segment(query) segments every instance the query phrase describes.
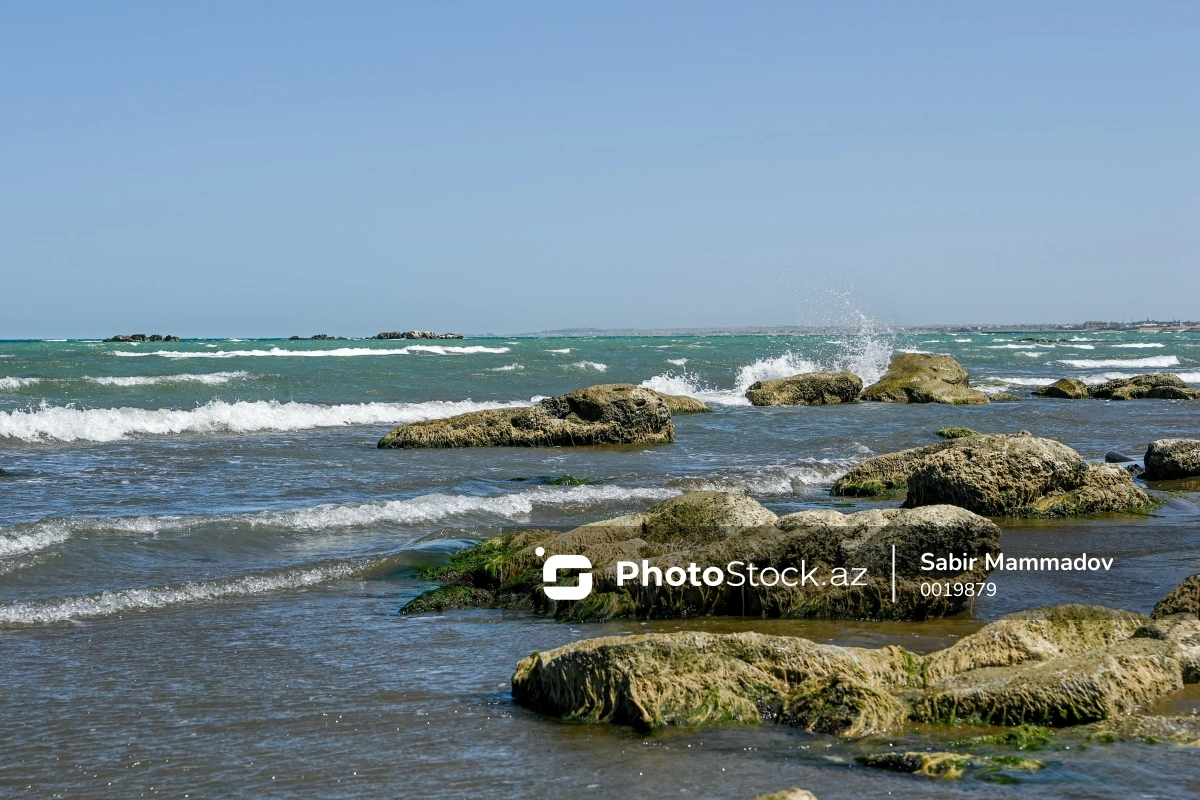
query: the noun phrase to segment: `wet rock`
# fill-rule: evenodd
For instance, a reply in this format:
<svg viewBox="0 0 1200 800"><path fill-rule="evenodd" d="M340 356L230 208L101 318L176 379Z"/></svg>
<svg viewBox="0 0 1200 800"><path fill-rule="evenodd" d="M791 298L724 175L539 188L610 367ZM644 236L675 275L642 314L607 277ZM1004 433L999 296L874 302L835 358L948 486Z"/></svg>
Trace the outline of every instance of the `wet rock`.
<svg viewBox="0 0 1200 800"><path fill-rule="evenodd" d="M1021 432L1017 434L981 434L868 459L836 481L830 493L837 495L862 496L895 494L906 490L905 508L939 503L956 505L987 516L1061 517L1111 511L1139 511L1154 506L1152 499L1134 485L1128 473L1112 465L1087 463L1076 451L1056 441Z"/></svg>
<svg viewBox="0 0 1200 800"><path fill-rule="evenodd" d="M908 353L894 356L885 375L876 383L864 390L862 396L863 400L897 403L909 403L984 404L989 402L987 394L970 388L967 371L953 357L926 354Z"/></svg>
<svg viewBox="0 0 1200 800"><path fill-rule="evenodd" d="M1077 732L1085 735L1089 740L1109 743L1117 741L1141 741L1149 743L1170 742L1200 746L1200 716L1191 714L1170 716L1148 715L1135 715L1116 717L1080 727Z"/></svg>
<svg viewBox="0 0 1200 800"><path fill-rule="evenodd" d="M662 400L666 405L672 414L708 413L712 411L706 404L699 400L688 396L680 395L672 395L659 392L655 392Z"/></svg>
<svg viewBox="0 0 1200 800"><path fill-rule="evenodd" d="M326 334L317 334L310 337L311 340L327 341L338 340L346 340L346 337L342 336L337 336Z"/></svg>
<svg viewBox="0 0 1200 800"><path fill-rule="evenodd" d="M927 619L957 612L970 598L933 596L921 588L929 580L983 581L983 557L999 550L999 530L992 522L957 507L934 506L911 510L891 509L845 514L832 510L805 511L778 517L747 496L720 492L691 492L656 505L645 512L589 524L561 534L512 534L489 540L452 557L450 566L428 571L426 578L485 590L505 605L553 613L559 619L592 620L620 617L689 617L703 614L843 618ZM558 554L583 554L592 564L593 593L579 601L551 601L543 593L540 568L545 557ZM974 564L948 563L943 571L923 571L920 557L925 553L975 558ZM714 586L681 579L693 562L698 575L711 566L725 571L726 581ZM640 575L622 580L616 562L634 562ZM890 583L893 545L895 549L896 595L893 603ZM736 561L742 584L726 569ZM681 580L671 586L672 568ZM649 577L644 587L640 578L643 568ZM486 571L477 567L481 559L490 565Z"/></svg>
<svg viewBox="0 0 1200 800"><path fill-rule="evenodd" d="M1143 477L1145 473L1145 469L1137 463L1130 463L1123 467L1130 475L1133 478Z"/></svg>
<svg viewBox="0 0 1200 800"><path fill-rule="evenodd" d="M744 633L718 635L691 631L584 640L522 659L512 678L512 696L517 703L545 714L589 722L610 722L648 729L677 724L752 723L778 718L784 708L805 702L797 693L817 694L835 680L845 682L844 692L854 697L844 708L823 710L820 696L810 696L812 712L842 735L857 736L885 730L903 722L903 706L878 688L903 689L920 685L920 657L895 646L874 650L817 644L801 638Z"/></svg>
<svg viewBox="0 0 1200 800"><path fill-rule="evenodd" d="M1200 399L1200 390L1190 389L1178 376L1171 374L1152 374L1112 380L1092 388L1089 392L1093 398L1116 400L1148 399Z"/></svg>
<svg viewBox="0 0 1200 800"><path fill-rule="evenodd" d="M1180 613L1189 613L1200 617L1200 574L1194 574L1184 579L1179 586L1172 591L1156 604L1151 616L1156 619Z"/></svg>
<svg viewBox="0 0 1200 800"><path fill-rule="evenodd" d="M776 380L754 382L744 395L756 406L785 405L823 405L855 402L862 390L862 381L850 372L834 373L809 373Z"/></svg>
<svg viewBox="0 0 1200 800"><path fill-rule="evenodd" d="M990 401L994 403L1007 402L1021 402L1022 398L1016 395L1009 393L999 393L990 395Z"/></svg>
<svg viewBox="0 0 1200 800"><path fill-rule="evenodd" d="M670 410L658 394L648 389L624 384L607 384L587 388L564 395L547 398L531 408L484 410L448 418L400 425L380 440L379 448L430 448L498 446L581 446L585 445L669 443L673 440L674 428Z"/></svg>
<svg viewBox="0 0 1200 800"><path fill-rule="evenodd" d="M1120 453L1115 451L1109 451L1105 456L1105 463L1119 463L1132 462L1136 460L1132 457Z"/></svg>
<svg viewBox="0 0 1200 800"><path fill-rule="evenodd" d="M817 800L817 798L813 793L803 789L797 788L791 788L767 794L761 795L754 798L754 800Z"/></svg>
<svg viewBox="0 0 1200 800"><path fill-rule="evenodd" d="M960 427L949 427L940 429L935 431L935 435L947 439L957 439L964 438L968 436L972 436L979 435L979 432L970 428Z"/></svg>
<svg viewBox="0 0 1200 800"><path fill-rule="evenodd" d="M400 331L382 332L371 338L382 340L391 340L406 339L410 340L423 339L461 339L465 338L463 335L455 333L447 333L439 334L432 331L420 331L414 330L401 332Z"/></svg>
<svg viewBox="0 0 1200 800"><path fill-rule="evenodd" d="M110 343L170 342L176 342L180 341L179 337L171 335L166 336L158 334L147 335L142 333L128 335L117 335L103 339L103 342Z"/></svg>
<svg viewBox="0 0 1200 800"><path fill-rule="evenodd" d="M1083 382L1077 379L1065 378L1047 386L1040 387L1033 392L1034 396L1067 399L1085 399L1090 396L1088 388Z"/></svg>
<svg viewBox="0 0 1200 800"><path fill-rule="evenodd" d="M969 773L975 773L981 778L997 780L1000 773L1013 771L1022 772L1038 771L1046 766L1045 762L1037 759L1008 756L975 756L950 752L918 751L897 752L890 751L885 753L859 755L854 758L857 762L871 768L948 780L959 780Z"/></svg>
<svg viewBox="0 0 1200 800"><path fill-rule="evenodd" d="M1145 469L1146 480L1169 480L1200 476L1200 440L1188 439L1162 439L1150 443L1144 459Z"/></svg>

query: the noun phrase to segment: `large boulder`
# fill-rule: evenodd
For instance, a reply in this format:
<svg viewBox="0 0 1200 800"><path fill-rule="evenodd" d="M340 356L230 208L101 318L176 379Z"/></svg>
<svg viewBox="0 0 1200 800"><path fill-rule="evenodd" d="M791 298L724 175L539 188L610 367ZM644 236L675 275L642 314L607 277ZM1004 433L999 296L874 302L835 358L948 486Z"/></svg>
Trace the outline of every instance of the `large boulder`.
<svg viewBox="0 0 1200 800"><path fill-rule="evenodd" d="M968 374L959 362L949 356L914 353L905 353L893 357L886 373L879 381L863 391L863 400L897 403L941 403L959 405L989 403L988 396L984 393L970 388Z"/></svg>
<svg viewBox="0 0 1200 800"><path fill-rule="evenodd" d="M1150 497L1134 485L1129 474L1115 465L1087 463L1075 450L1056 441L1021 432L1017 434L979 434L869 459L859 464L835 482L831 492L836 495L877 495L907 491L906 508L935 504L954 504L986 516L1059 517L1113 511L1139 511L1154 506Z"/></svg>
<svg viewBox="0 0 1200 800"><path fill-rule="evenodd" d="M473 598L477 604L536 609L569 620L592 620L619 617L687 617L699 615L754 615L833 618L926 619L954 613L969 603L969 596L945 597L921 588L928 582L947 580L975 584L985 579L984 558L999 551L999 530L992 522L955 506L933 506L911 510L893 509L844 514L831 509L799 512L779 517L747 496L721 492L692 492L656 505L645 512L589 524L561 534L544 531L518 532L491 539L453 556L449 565L427 569L425 577L445 584L405 606L409 613ZM543 592L541 566L545 558L559 554L584 555L592 565L593 593L579 601L552 601ZM923 554L975 558L971 563L946 563L942 569L926 570L920 559ZM707 568L719 568L723 579L714 585L697 579ZM622 579L617 562L637 564L638 574ZM895 595L893 599L891 578L893 546L895 550ZM693 563L697 580L681 580Z"/></svg>
<svg viewBox="0 0 1200 800"><path fill-rule="evenodd" d="M1187 478L1200 476L1200 440L1190 439L1164 439L1151 442L1144 458L1146 480L1166 480Z"/></svg>
<svg viewBox="0 0 1200 800"><path fill-rule="evenodd" d="M1200 620L1179 616L1155 623L1138 614L1091 606L1057 606L1004 617L946 649L925 657L894 646L870 649L820 644L801 638L756 634L659 633L585 640L529 656L518 664L511 684L516 702L546 714L575 720L629 724L643 729L675 724L772 721L848 738L891 731L899 735L908 720L920 722L1069 726L1119 717L1200 679Z"/></svg>
<svg viewBox="0 0 1200 800"><path fill-rule="evenodd" d="M823 405L855 402L862 390L862 381L852 373L846 371L838 373L809 373L776 380L758 381L751 385L745 394L754 406L787 405Z"/></svg>
<svg viewBox="0 0 1200 800"><path fill-rule="evenodd" d="M1046 386L1040 387L1033 392L1034 396L1066 399L1084 399L1090 396L1088 388L1083 382L1077 379L1065 378Z"/></svg>
<svg viewBox="0 0 1200 800"><path fill-rule="evenodd" d="M1114 379L1094 387L1089 391L1092 397L1101 399L1120 400L1143 399L1200 399L1200 390L1191 389L1178 376L1170 374L1150 374L1130 378Z"/></svg>
<svg viewBox="0 0 1200 800"><path fill-rule="evenodd" d="M503 446L561 446L668 443L674 439L674 427L669 408L660 396L652 390L625 384L609 384L594 386L564 395L547 398L531 408L501 409L472 412L449 418L400 425L380 440L379 448L425 448Z"/></svg>

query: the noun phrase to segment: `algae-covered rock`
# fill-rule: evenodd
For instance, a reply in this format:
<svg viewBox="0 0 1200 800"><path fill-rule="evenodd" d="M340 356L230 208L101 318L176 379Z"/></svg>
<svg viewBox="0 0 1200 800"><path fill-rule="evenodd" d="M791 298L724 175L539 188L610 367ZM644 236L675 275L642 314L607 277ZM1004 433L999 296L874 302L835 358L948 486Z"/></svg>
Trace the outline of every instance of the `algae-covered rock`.
<svg viewBox="0 0 1200 800"><path fill-rule="evenodd" d="M655 391L626 384L609 384L594 386L564 395L547 398L531 408L484 410L448 418L400 425L380 440L379 448L425 448L503 446L561 446L668 443L674 439L674 428L669 407Z"/></svg>
<svg viewBox="0 0 1200 800"><path fill-rule="evenodd" d="M704 614L844 618L927 619L953 613L970 601L966 596L945 597L921 589L931 579L976 583L985 579L984 558L999 549L999 529L991 522L961 508L939 505L910 510L892 509L843 514L835 510L805 511L779 517L744 494L692 491L639 513L585 525L564 533L533 532L496 537L453 557L450 565L426 570L425 578L485 590L500 604L549 612L561 619L592 620L623 616L686 617ZM541 569L544 559L556 554L581 554L591 562L593 593L579 601L551 601L543 590ZM922 570L921 554L968 556L976 561L940 571ZM720 571L711 583L697 580L710 567ZM892 598L892 547L895 551L896 584ZM620 573L632 563L637 569L633 576ZM697 566L690 578L684 578L693 563Z"/></svg>
<svg viewBox="0 0 1200 800"><path fill-rule="evenodd" d="M1184 715L1158 715L1136 714L1131 716L1115 717L1081 727L1076 731L1091 741L1106 743L1121 741L1141 741L1149 743L1168 742L1200 746L1200 716L1192 714Z"/></svg>
<svg viewBox="0 0 1200 800"><path fill-rule="evenodd" d="M751 385L745 394L754 406L787 405L823 405L855 402L862 390L862 381L852 373L846 371L838 373L809 373L776 380L758 381Z"/></svg>
<svg viewBox="0 0 1200 800"><path fill-rule="evenodd" d="M979 435L979 432L973 429L964 427L947 427L935 431L935 435L945 439L956 439Z"/></svg>
<svg viewBox="0 0 1200 800"><path fill-rule="evenodd" d="M1187 577L1173 590L1157 603L1152 613L1152 618L1157 619L1180 613L1189 613L1200 617L1200 574L1194 574Z"/></svg>
<svg viewBox="0 0 1200 800"><path fill-rule="evenodd" d="M1149 399L1200 399L1200 390L1191 389L1178 376L1170 374L1151 374L1111 380L1091 389L1090 394L1093 398L1116 400Z"/></svg>
<svg viewBox="0 0 1200 800"><path fill-rule="evenodd" d="M885 753L859 755L854 758L859 763L871 768L948 780L959 780L969 773L974 773L978 777L996 780L999 773L1012 771L1025 772L1038 771L1046 766L1042 760L1012 756L979 756L937 751L908 751L902 752L890 751Z"/></svg>
<svg viewBox="0 0 1200 800"><path fill-rule="evenodd" d="M1111 464L1088 464L1075 450L1058 442L1022 432L1017 434L980 434L868 459L852 469L834 483L832 495L866 495L873 486L881 487L879 494L907 492L906 508L932 504L954 504L986 516L1060 517L1112 511L1140 511L1154 506L1152 499L1133 484L1130 474Z"/></svg>
<svg viewBox="0 0 1200 800"><path fill-rule="evenodd" d="M1200 440L1190 439L1164 439L1151 442L1145 456L1145 479L1150 480L1172 480L1200 476Z"/></svg>
<svg viewBox="0 0 1200 800"><path fill-rule="evenodd" d="M512 680L513 698L521 705L551 716L593 722L610 722L648 729L675 724L692 725L722 722L757 723L764 719L780 719L787 708L800 709L804 720L817 720L831 732L856 736L884 730L903 721L903 708L894 697L878 691L882 686L899 690L920 685L920 657L895 646L874 650L818 644L805 639L754 633L718 634L679 632L590 639L532 655L519 662ZM820 692L836 680L845 684L837 694L823 700Z"/></svg>
<svg viewBox="0 0 1200 800"><path fill-rule="evenodd" d="M863 400L897 403L942 403L958 405L971 404L984 404L989 402L987 394L970 388L968 375L965 369L953 357L918 353L907 353L894 356L885 375L876 383L864 390L862 396Z"/></svg>
<svg viewBox="0 0 1200 800"><path fill-rule="evenodd" d="M1011 402L1021 402L1022 398L1014 394L1006 392L1003 392L990 395L990 402L994 403Z"/></svg>
<svg viewBox="0 0 1200 800"><path fill-rule="evenodd" d="M1088 386L1078 379L1064 378L1046 386L1040 387L1033 392L1034 396L1066 399L1084 399L1090 397Z"/></svg>
<svg viewBox="0 0 1200 800"><path fill-rule="evenodd" d="M664 402L672 414L710 413L711 409L703 402L693 397L682 395L675 395L659 392L655 392Z"/></svg>

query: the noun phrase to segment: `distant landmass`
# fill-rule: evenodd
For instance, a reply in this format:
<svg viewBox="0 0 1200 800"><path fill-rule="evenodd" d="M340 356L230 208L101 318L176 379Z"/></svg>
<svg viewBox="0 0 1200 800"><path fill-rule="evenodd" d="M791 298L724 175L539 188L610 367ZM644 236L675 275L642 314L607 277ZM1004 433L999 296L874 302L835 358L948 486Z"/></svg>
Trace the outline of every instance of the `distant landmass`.
<svg viewBox="0 0 1200 800"><path fill-rule="evenodd" d="M1168 332L1200 332L1200 321L1170 321L1144 320L1135 322L1088 321L1080 323L1057 323L992 325L946 324L907 326L887 326L891 331L912 333L969 333L1074 332L1099 331L1127 331L1151 333ZM862 329L857 326L732 326L728 327L690 327L645 329L635 328L573 328L513 334L519 336L554 338L559 337L616 336L711 336L734 335L797 335L817 333L855 332Z"/></svg>

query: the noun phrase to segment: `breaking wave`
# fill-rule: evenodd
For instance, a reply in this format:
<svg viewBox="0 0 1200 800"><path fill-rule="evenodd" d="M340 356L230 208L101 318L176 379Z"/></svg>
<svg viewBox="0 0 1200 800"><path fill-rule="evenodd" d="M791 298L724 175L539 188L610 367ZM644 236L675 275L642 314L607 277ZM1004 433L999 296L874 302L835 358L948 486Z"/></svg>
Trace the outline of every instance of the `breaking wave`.
<svg viewBox="0 0 1200 800"><path fill-rule="evenodd" d="M222 359L244 357L347 357L370 356L407 355L415 353L431 353L439 355L451 355L485 353L509 353L511 348L505 347L430 345L411 345L400 348L355 348L347 347L325 350L292 350L275 347L268 350L241 350L206 352L157 351L145 352L111 351L110 355L125 357L136 357L157 356L175 359L202 358Z"/></svg>
<svg viewBox="0 0 1200 800"><path fill-rule="evenodd" d="M1152 348L1161 348L1165 345L1161 343L1124 343L1122 344L1113 344L1112 347L1117 348L1139 349Z"/></svg>
<svg viewBox="0 0 1200 800"><path fill-rule="evenodd" d="M69 406L43 406L28 410L0 411L0 437L28 441L115 441L133 435L201 434L223 432L290 431L315 428L375 424L400 424L447 417L478 410L529 406L533 401L496 402L450 401L431 401L416 403L375 403L324 405L271 400L229 402L214 400L191 410L124 408L80 409Z"/></svg>
<svg viewBox="0 0 1200 800"><path fill-rule="evenodd" d="M38 383L42 380L40 378L26 377L4 377L0 379L0 390L13 390Z"/></svg>
<svg viewBox="0 0 1200 800"><path fill-rule="evenodd" d="M167 383L198 383L206 385L221 385L234 380L248 377L249 373L244 371L220 372L205 374L185 374L157 376L99 377L84 376L84 380L101 385L124 387L155 385Z"/></svg>
<svg viewBox="0 0 1200 800"><path fill-rule="evenodd" d="M599 372L604 372L608 369L607 364L589 361L580 361L572 364L573 367L586 370L589 369Z"/></svg>
<svg viewBox="0 0 1200 800"><path fill-rule="evenodd" d="M1095 359L1061 360L1057 363L1081 369L1112 367L1168 367L1178 365L1179 361L1178 356L1156 356L1137 359Z"/></svg>

